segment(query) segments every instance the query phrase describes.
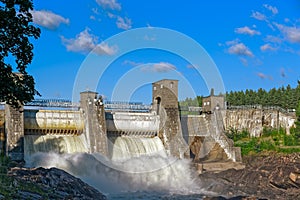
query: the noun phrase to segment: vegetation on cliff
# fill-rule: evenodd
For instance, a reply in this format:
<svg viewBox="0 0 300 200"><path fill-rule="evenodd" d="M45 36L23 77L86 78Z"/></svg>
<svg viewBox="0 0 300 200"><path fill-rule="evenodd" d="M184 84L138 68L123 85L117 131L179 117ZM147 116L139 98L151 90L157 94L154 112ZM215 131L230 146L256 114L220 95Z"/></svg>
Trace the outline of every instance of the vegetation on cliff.
<svg viewBox="0 0 300 200"><path fill-rule="evenodd" d="M261 137L250 137L250 133L248 131L244 130L240 132L234 129L231 129L225 133L227 136L234 141L234 146L241 147L241 151L242 155L246 155L259 153L265 151L269 151L285 153L289 153L300 152L300 134L294 127L291 131L291 135L286 135L285 130L281 128L277 130L278 129L269 129L265 128L262 133Z"/></svg>

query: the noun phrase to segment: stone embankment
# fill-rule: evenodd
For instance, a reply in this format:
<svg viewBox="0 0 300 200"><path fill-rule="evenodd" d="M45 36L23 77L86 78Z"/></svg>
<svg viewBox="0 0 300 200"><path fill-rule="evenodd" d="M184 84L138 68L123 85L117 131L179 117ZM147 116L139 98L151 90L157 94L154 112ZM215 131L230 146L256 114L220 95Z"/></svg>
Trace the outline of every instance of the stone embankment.
<svg viewBox="0 0 300 200"><path fill-rule="evenodd" d="M48 169L40 168L32 169L15 167L9 170L8 175L13 179L11 187L12 194L8 195L13 199L77 199L81 199L89 200L96 199L106 199L106 197L98 191L92 187L75 177L62 170L55 168ZM5 199L4 195L0 195L0 199Z"/></svg>
<svg viewBox="0 0 300 200"><path fill-rule="evenodd" d="M274 154L267 155L251 156L242 158L246 165L245 169L238 170L232 169L217 173L211 172L206 172L199 175L202 183L202 187L209 191L215 192L227 198L242 199L280 199L291 200L300 199L300 153L287 155L283 154Z"/></svg>
<svg viewBox="0 0 300 200"><path fill-rule="evenodd" d="M224 115L224 121L225 129L229 130L231 128L235 129L239 131L246 130L250 133L250 135L254 137L258 137L262 134L263 128L271 128L273 129L284 128L287 134L291 133L290 132L290 128L294 126L294 122L296 118L295 112L283 112L283 110L269 109L263 109L262 107L250 108L246 107L242 108L230 109L226 110L226 115Z"/></svg>

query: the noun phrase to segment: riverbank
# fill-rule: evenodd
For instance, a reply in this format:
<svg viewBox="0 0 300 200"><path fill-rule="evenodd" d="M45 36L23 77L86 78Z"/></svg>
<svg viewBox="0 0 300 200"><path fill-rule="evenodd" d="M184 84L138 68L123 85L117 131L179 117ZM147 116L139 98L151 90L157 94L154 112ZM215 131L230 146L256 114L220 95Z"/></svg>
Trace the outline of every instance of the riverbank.
<svg viewBox="0 0 300 200"><path fill-rule="evenodd" d="M103 200L107 199L104 195L97 190L85 183L79 179L62 170L55 168L46 169L42 168L27 168L15 167L9 169L7 177L6 174L4 180L1 180L0 193L0 199L80 199L91 200L96 199Z"/></svg>
<svg viewBox="0 0 300 200"><path fill-rule="evenodd" d="M246 165L244 169L231 169L224 171L207 171L199 175L201 182L203 188L229 198L240 196L256 199L280 199L291 200L300 199L300 181L297 174L300 173L300 153L287 154L269 153L262 153L244 157L242 162Z"/></svg>

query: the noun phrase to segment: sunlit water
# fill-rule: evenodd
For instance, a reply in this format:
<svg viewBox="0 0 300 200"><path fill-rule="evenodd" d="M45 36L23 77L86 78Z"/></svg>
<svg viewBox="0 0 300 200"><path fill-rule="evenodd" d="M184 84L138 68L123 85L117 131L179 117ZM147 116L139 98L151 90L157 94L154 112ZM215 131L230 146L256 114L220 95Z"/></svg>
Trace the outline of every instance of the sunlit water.
<svg viewBox="0 0 300 200"><path fill-rule="evenodd" d="M28 167L42 167L49 168L54 167L62 169L79 178L100 191L107 195L109 199L202 199L203 194L209 194L200 188L199 183L199 179L189 160L180 160L176 158L166 156L162 143L158 138L148 140L120 138L115 142L116 146L112 154L113 159L109 159L99 154L77 153L70 153L60 154L52 152L48 153L42 152L37 152L26 155L26 163Z"/></svg>

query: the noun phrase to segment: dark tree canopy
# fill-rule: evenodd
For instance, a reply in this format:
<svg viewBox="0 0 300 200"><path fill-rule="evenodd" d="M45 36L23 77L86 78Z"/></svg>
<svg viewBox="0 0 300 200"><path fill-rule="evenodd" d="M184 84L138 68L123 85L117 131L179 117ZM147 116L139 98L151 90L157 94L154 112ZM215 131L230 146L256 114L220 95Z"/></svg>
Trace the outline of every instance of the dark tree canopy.
<svg viewBox="0 0 300 200"><path fill-rule="evenodd" d="M300 109L299 105L300 101L300 81L298 81L298 85L294 88L292 88L289 84L285 87L283 86L279 88L272 88L271 90L267 91L261 88L256 91L249 89L251 90L241 91L236 91L234 92L232 91L226 94L226 101L227 101L229 105L235 106L248 105L257 105L257 104L265 106L278 106L283 108L286 109L299 109L299 117L300 115Z"/></svg>
<svg viewBox="0 0 300 200"><path fill-rule="evenodd" d="M0 101L5 102L16 107L17 107L34 99L34 95L39 95L34 86L35 85L33 77L27 73L26 69L33 59L33 45L28 39L32 37L36 39L40 37L40 29L30 24L32 21L32 16L30 12L33 8L32 0L0 0ZM6 61L9 59L13 58L16 63L10 63Z"/></svg>

